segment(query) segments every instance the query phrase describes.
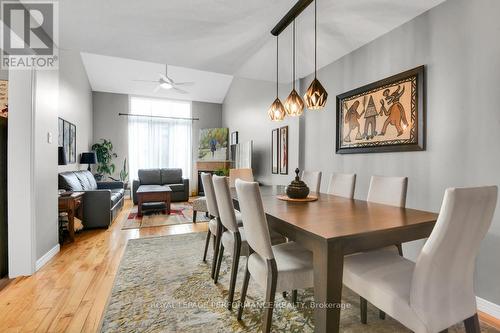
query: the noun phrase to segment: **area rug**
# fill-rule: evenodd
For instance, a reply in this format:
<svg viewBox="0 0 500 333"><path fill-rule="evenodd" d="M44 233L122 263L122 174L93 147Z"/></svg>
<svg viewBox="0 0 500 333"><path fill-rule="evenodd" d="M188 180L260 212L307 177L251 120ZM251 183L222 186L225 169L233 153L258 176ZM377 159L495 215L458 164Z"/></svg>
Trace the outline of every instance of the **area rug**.
<svg viewBox="0 0 500 333"><path fill-rule="evenodd" d="M157 213L145 213L141 216L138 216L138 209L135 205L130 211L127 218L122 227L122 229L134 229L151 227L166 226L171 225L192 223L193 215L192 205L187 202L182 203L171 203L171 214L168 215L161 212ZM210 219L206 217L204 212L198 212L196 222L206 222Z"/></svg>
<svg viewBox="0 0 500 333"><path fill-rule="evenodd" d="M125 251L110 297L108 305L102 321L101 332L258 332L261 326L261 304L264 294L254 281L250 280L246 306L241 323L236 320L237 308L230 312L225 307L228 291L228 284L230 272L230 258L226 256L222 264L219 283L215 286L210 277L210 257L205 264L201 261L206 233L192 233L188 234L130 240ZM289 300L277 293L275 310L273 314L273 332L313 332L314 326L312 303L313 299L313 289L299 291L299 303L297 307L292 306ZM411 332L389 317L385 320L379 319L377 309L368 304L368 324L364 325L359 322L359 297L344 287L341 317L341 332ZM239 300L245 261L244 257L240 263L235 300ZM449 329L449 332L464 332L463 324ZM490 328L483 327L482 332L498 332Z"/></svg>

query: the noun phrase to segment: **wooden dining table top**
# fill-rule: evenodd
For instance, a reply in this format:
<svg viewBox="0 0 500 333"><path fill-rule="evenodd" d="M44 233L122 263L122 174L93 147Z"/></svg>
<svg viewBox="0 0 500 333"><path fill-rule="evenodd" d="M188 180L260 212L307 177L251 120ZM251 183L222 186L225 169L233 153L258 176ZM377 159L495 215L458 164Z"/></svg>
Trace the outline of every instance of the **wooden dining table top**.
<svg viewBox="0 0 500 333"><path fill-rule="evenodd" d="M275 218L286 222L291 226L301 231L323 239L330 240L352 236L393 230L401 230L419 225L428 224L431 228L435 223L439 214L431 212L407 208L403 208L353 199L321 193L317 196L319 200L311 202L294 202L279 200L276 195L284 194L285 186L260 186L260 190L265 213ZM233 199L237 199L236 190L232 190Z"/></svg>

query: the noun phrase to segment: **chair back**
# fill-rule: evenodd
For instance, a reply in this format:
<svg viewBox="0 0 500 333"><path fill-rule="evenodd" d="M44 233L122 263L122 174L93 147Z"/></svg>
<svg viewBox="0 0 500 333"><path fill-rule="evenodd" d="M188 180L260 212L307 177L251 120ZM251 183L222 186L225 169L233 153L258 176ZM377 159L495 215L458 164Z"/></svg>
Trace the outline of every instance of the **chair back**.
<svg viewBox="0 0 500 333"><path fill-rule="evenodd" d="M474 288L474 278L475 260L482 240L490 227L497 202L497 194L498 190L496 186L471 188L451 188L446 190L438 219L416 262L410 293L410 304L421 319L425 321L429 331L440 331L449 326L472 316L477 312Z"/></svg>
<svg viewBox="0 0 500 333"><path fill-rule="evenodd" d="M340 196L351 199L354 197L355 186L356 178L356 174L337 173L333 173L330 178L329 186L328 189L328 193L333 195Z"/></svg>
<svg viewBox="0 0 500 333"><path fill-rule="evenodd" d="M321 171L311 171L303 170L301 173L301 180L304 181L309 188L311 192L314 192L319 193L320 190L322 173Z"/></svg>
<svg viewBox="0 0 500 333"><path fill-rule="evenodd" d="M408 181L407 177L394 177L372 176L371 179L367 199L367 201L377 203L389 205L399 207L405 207L406 203L407 185Z"/></svg>
<svg viewBox="0 0 500 333"><path fill-rule="evenodd" d="M269 230L266 217L264 211L258 183L254 182L248 182L238 179L235 182L242 220L246 238L249 245L258 255L265 259L273 259L274 257L271 246L271 242Z"/></svg>
<svg viewBox="0 0 500 333"><path fill-rule="evenodd" d="M201 173L201 178L205 195L206 201L207 203L208 213L215 218L219 218L219 213L215 195L212 179L212 175L209 173Z"/></svg>
<svg viewBox="0 0 500 333"><path fill-rule="evenodd" d="M230 169L229 172L229 187L234 189L235 185L235 181L236 179L240 179L246 181L252 182L254 181L253 172L251 168L240 168L236 169Z"/></svg>
<svg viewBox="0 0 500 333"><path fill-rule="evenodd" d="M213 183L216 200L221 222L226 229L232 232L238 232L238 227L236 217L232 200L230 190L228 184L227 177L214 175L212 179Z"/></svg>

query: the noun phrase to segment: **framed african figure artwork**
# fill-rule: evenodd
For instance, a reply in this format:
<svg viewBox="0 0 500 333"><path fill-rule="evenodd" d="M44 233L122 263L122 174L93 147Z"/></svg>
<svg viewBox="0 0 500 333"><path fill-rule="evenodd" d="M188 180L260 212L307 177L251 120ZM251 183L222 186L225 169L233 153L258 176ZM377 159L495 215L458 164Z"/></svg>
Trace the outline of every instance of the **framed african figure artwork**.
<svg viewBox="0 0 500 333"><path fill-rule="evenodd" d="M419 151L425 149L425 98L424 65L416 68L353 90L337 96L336 152L340 154L354 153L394 152L405 151Z"/></svg>
<svg viewBox="0 0 500 333"><path fill-rule="evenodd" d="M272 174L278 174L279 172L279 129L277 128L272 130L271 151L272 157L271 155L272 165Z"/></svg>
<svg viewBox="0 0 500 333"><path fill-rule="evenodd" d="M288 173L288 126L284 126L279 129L279 158L280 174L285 175L289 174Z"/></svg>

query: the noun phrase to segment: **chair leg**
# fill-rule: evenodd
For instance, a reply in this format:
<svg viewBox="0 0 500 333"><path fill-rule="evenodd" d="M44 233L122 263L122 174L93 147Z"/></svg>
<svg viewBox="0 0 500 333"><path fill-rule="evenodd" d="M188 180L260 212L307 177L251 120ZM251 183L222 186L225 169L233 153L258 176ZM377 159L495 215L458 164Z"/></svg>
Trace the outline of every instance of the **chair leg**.
<svg viewBox="0 0 500 333"><path fill-rule="evenodd" d="M234 300L234 296L236 280L237 276L239 262L241 247L241 238L238 232L237 234L236 232L235 236L233 252L233 260L232 264L230 282L228 300L228 310L232 310L232 304Z"/></svg>
<svg viewBox="0 0 500 333"><path fill-rule="evenodd" d="M206 211L205 215L208 219L209 217L209 213L207 212Z"/></svg>
<svg viewBox="0 0 500 333"><path fill-rule="evenodd" d="M360 296L360 319L362 324L367 324L367 300Z"/></svg>
<svg viewBox="0 0 500 333"><path fill-rule="evenodd" d="M467 318L464 322L466 333L480 333L480 326L478 317L477 313L471 317Z"/></svg>
<svg viewBox="0 0 500 333"><path fill-rule="evenodd" d="M262 329L263 333L267 333L271 332L272 320L272 315L274 307L275 293L276 293L277 277L278 272L277 270L276 261L273 259L267 261L268 271L268 275L266 287L266 298L264 308L263 328Z"/></svg>
<svg viewBox="0 0 500 333"><path fill-rule="evenodd" d="M193 218L192 222L195 223L196 223L197 211L195 210L193 210Z"/></svg>
<svg viewBox="0 0 500 333"><path fill-rule="evenodd" d="M215 245L214 250L214 254L212 262L212 267L211 276L213 280L215 276L215 272L217 263L218 255L220 248L220 236L221 232L222 231L218 230L218 234L219 235L215 236L215 242L214 240Z"/></svg>
<svg viewBox="0 0 500 333"><path fill-rule="evenodd" d="M297 297L298 295L297 290L293 290L292 293L292 303L293 305L297 305Z"/></svg>
<svg viewBox="0 0 500 333"><path fill-rule="evenodd" d="M381 310L379 310L379 317L381 320L385 320L386 316L385 312Z"/></svg>
<svg viewBox="0 0 500 333"><path fill-rule="evenodd" d="M220 247L218 253L218 259L216 267L216 269L214 277L214 283L217 284L220 270L222 260L223 260L224 247L222 243L221 242Z"/></svg>
<svg viewBox="0 0 500 333"><path fill-rule="evenodd" d="M206 258L209 244L211 236L211 235L210 231L207 231L207 235L206 240L204 251L203 260L203 262L206 262Z"/></svg>
<svg viewBox="0 0 500 333"><path fill-rule="evenodd" d="M250 274L248 270L248 262L247 262L242 288L241 295L238 312L237 316L237 320L241 320L245 301L249 282L250 276Z"/></svg>

